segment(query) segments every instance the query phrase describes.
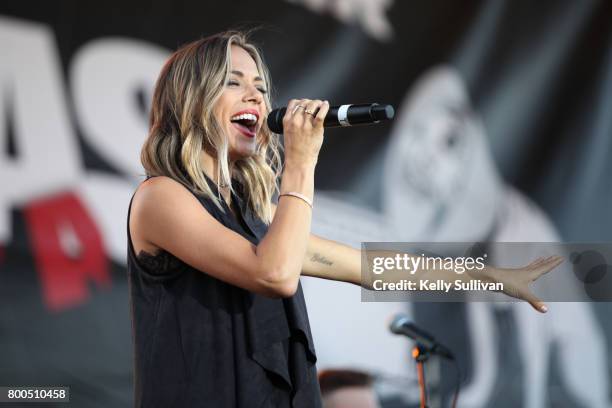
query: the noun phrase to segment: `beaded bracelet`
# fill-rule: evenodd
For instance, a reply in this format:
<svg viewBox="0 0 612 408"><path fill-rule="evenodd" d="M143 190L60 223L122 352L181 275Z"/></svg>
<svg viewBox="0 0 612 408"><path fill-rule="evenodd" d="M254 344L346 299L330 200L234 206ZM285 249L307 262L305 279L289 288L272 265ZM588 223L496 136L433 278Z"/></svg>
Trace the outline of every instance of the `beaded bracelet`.
<svg viewBox="0 0 612 408"><path fill-rule="evenodd" d="M311 199L310 199L306 196L300 193L296 192L287 192L279 195L279 198L283 196L290 196L295 197L304 201L311 209L313 208L313 204Z"/></svg>

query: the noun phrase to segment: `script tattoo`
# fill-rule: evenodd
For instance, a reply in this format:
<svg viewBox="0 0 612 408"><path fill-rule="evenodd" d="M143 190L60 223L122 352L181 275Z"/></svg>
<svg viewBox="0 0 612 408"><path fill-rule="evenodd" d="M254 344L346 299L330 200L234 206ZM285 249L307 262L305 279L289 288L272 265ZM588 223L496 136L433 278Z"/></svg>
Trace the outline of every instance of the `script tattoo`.
<svg viewBox="0 0 612 408"><path fill-rule="evenodd" d="M316 262L330 266L334 263L321 255L317 253L316 253L311 257L311 261Z"/></svg>

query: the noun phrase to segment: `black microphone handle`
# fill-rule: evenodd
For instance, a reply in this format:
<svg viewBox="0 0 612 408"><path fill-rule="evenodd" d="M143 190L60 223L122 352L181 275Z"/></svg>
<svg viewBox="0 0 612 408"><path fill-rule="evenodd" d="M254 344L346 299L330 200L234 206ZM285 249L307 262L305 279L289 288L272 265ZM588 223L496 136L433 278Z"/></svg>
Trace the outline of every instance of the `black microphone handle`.
<svg viewBox="0 0 612 408"><path fill-rule="evenodd" d="M353 104L345 108L344 116L349 119L343 125L338 119L340 109L348 105L336 106L331 106L324 120L324 127L331 127L352 126L356 125L377 123L382 120L388 120L394 118L394 108L390 105L382 105L376 103L372 104ZM275 133L283 133L282 120L286 112L286 107L272 110L267 119L268 127Z"/></svg>

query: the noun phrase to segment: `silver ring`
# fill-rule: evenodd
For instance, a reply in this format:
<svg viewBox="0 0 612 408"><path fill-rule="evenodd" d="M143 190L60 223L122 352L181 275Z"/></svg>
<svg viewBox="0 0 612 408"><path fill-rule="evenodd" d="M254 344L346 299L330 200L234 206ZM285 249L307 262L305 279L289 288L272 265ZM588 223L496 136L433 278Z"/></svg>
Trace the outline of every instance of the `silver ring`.
<svg viewBox="0 0 612 408"><path fill-rule="evenodd" d="M293 110L292 113L292 115L295 114L296 111L301 108L304 109L305 109L305 107L301 105L296 105Z"/></svg>

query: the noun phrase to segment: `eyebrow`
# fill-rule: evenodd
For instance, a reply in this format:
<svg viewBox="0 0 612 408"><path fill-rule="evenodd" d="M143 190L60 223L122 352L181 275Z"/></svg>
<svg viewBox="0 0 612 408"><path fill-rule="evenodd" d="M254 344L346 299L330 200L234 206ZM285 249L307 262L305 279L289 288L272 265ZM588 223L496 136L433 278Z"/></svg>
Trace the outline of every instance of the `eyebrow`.
<svg viewBox="0 0 612 408"><path fill-rule="evenodd" d="M244 77L244 74L240 71L236 70L232 70L231 73L236 75L240 77ZM255 78L254 76L254 81L262 81L263 83L263 79L259 76L256 76Z"/></svg>

